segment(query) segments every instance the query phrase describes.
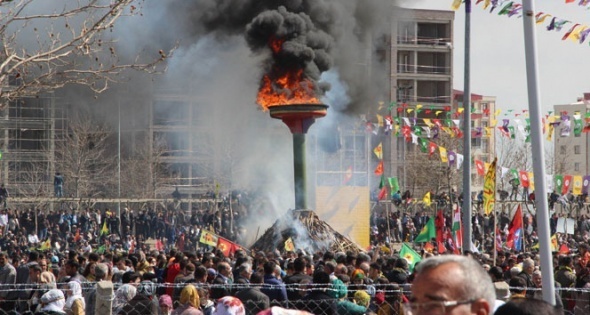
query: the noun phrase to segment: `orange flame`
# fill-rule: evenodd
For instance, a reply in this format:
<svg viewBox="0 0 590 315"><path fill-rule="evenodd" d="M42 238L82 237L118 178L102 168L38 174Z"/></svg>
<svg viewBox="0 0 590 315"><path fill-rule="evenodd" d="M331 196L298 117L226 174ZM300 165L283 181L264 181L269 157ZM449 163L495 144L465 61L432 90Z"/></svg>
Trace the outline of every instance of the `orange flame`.
<svg viewBox="0 0 590 315"><path fill-rule="evenodd" d="M269 106L278 105L303 104L320 104L320 100L315 95L313 82L308 79L303 79L303 70L300 69L293 73L287 73L277 79L273 82L269 76L265 75L262 80L261 88L259 90L257 98L257 103L266 111Z"/></svg>

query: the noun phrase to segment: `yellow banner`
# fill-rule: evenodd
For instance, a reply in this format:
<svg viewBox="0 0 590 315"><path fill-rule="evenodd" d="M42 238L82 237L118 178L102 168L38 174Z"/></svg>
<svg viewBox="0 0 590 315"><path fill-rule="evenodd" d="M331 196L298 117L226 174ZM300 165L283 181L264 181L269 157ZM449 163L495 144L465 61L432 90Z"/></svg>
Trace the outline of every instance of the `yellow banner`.
<svg viewBox="0 0 590 315"><path fill-rule="evenodd" d="M489 214L493 212L495 200L496 188L495 190L496 182L496 168L497 158L494 159L489 168L485 176L484 181L484 189L483 194L484 208L485 214L489 215Z"/></svg>
<svg viewBox="0 0 590 315"><path fill-rule="evenodd" d="M582 195L582 191L583 181L582 176L578 175L574 175L576 176L573 176L573 194L576 195Z"/></svg>
<svg viewBox="0 0 590 315"><path fill-rule="evenodd" d="M446 148L439 146L439 150L441 162L446 163L448 163L448 157Z"/></svg>
<svg viewBox="0 0 590 315"><path fill-rule="evenodd" d="M203 230L201 231L200 242L207 245L216 247L218 242L218 236L210 232Z"/></svg>

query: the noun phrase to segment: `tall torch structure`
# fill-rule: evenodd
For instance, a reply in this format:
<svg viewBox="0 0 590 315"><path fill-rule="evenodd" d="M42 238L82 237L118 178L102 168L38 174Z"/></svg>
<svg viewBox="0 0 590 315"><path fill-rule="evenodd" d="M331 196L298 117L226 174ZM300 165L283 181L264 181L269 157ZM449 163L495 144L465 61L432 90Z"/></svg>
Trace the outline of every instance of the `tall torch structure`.
<svg viewBox="0 0 590 315"><path fill-rule="evenodd" d="M295 204L295 209L299 210L308 209L307 196L306 157L306 134L310 126L319 118L326 116L328 106L323 104L313 104L299 104L279 105L269 106L268 109L272 118L279 119L283 121L288 127L293 137L294 180Z"/></svg>

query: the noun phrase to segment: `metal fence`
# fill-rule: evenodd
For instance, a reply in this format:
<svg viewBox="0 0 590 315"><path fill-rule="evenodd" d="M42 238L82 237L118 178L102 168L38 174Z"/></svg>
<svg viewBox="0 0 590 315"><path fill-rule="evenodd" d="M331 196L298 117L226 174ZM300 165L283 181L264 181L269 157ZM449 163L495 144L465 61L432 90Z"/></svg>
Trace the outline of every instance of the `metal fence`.
<svg viewBox="0 0 590 315"><path fill-rule="evenodd" d="M284 301L260 299L260 295L248 294L249 298L241 298L246 314L256 314L274 306L290 309L306 311L315 315L332 314L349 314L349 307L356 307L352 297L355 290L363 290L369 293L371 298L365 313L375 313L381 315L397 315L401 313L402 296L410 297L409 286L403 286L400 290L390 285L369 285L353 287L351 284L348 288L349 296L340 299L330 298L325 295L330 293L330 288L322 288L311 284L307 284L288 288L300 291L301 298ZM151 315L166 314L158 302L158 298L168 290L172 290L173 309L183 308L178 301L178 293L186 284L155 284L156 293L149 295L143 295L133 291L133 294L126 295L126 300L121 300L117 290L122 286L108 281L96 283L82 283L85 315ZM0 285L0 315L33 314L42 309L43 305L40 300L41 296L51 288L62 289L68 302L67 284L45 285L28 285ZM590 288L557 288L556 293L564 309L564 314L590 314ZM193 284L207 295L213 289L225 289L233 295L243 290L278 289L278 287L256 286L245 284L223 285L205 285ZM204 315L210 315L215 307L214 301L204 296L201 300L201 310ZM540 289L529 288L528 291L536 298L541 298L542 293Z"/></svg>

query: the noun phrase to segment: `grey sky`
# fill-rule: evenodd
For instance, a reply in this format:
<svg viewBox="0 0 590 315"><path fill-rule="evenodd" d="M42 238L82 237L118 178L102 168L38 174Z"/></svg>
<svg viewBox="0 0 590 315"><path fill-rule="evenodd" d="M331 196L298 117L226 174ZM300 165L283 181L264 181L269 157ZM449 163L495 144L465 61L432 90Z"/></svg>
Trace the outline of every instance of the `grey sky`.
<svg viewBox="0 0 590 315"><path fill-rule="evenodd" d="M484 11L481 3L472 9L472 36L471 91L474 93L497 97L497 107L504 109L528 109L527 100L523 24L523 18L498 16L496 11L489 13L489 9ZM590 48L589 43L579 44L571 40L561 41L562 36L574 25L569 23L559 32L546 30L550 18L542 24L538 24L536 28L541 92L541 101L544 112L552 110L554 104L566 104L574 102L585 92L590 92L590 88L586 76L590 66ZM535 2L536 12L543 12L581 24L590 25L590 10L575 4L565 4L565 0L540 0ZM463 67L465 11L463 5L456 13L455 19L454 48L454 88L462 90L464 84ZM452 0L404 0L403 6L408 8L450 10Z"/></svg>

